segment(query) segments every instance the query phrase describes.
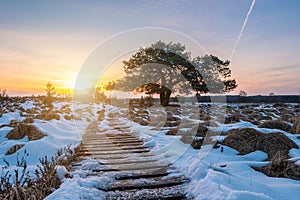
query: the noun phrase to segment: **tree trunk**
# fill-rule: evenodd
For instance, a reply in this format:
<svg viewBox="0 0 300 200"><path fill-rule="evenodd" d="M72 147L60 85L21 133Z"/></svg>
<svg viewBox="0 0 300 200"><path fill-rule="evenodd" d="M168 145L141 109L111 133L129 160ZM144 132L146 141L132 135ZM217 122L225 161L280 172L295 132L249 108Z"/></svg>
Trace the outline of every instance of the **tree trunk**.
<svg viewBox="0 0 300 200"><path fill-rule="evenodd" d="M160 104L163 106L168 106L169 104L170 98L172 91L166 87L164 87L161 89L160 96Z"/></svg>
<svg viewBox="0 0 300 200"><path fill-rule="evenodd" d="M201 100L201 95L197 92L196 94L197 102L200 102Z"/></svg>

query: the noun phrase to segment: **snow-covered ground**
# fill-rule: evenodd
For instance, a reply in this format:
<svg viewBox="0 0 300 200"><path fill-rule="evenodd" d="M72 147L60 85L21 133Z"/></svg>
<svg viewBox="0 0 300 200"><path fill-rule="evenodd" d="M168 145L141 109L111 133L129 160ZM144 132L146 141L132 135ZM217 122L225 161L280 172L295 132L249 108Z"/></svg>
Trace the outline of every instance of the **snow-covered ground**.
<svg viewBox="0 0 300 200"><path fill-rule="evenodd" d="M0 174L4 174L8 171L12 172L16 167L18 159L19 161L27 153L26 159L28 167L28 171L33 175L36 168L40 163L39 159L44 158L46 155L48 159L55 156L55 155L59 149L64 148L70 145L72 149L80 144L82 135L84 134L84 131L90 122L87 121L87 118L90 121L97 119L97 111L102 108L102 105L92 104L87 104L63 102L54 103L54 108L52 109L60 112L56 113L60 116L60 120L54 119L50 120L36 119L31 124L46 136L38 140L34 140L30 141L26 135L23 139L13 140L6 139L7 134L14 128L9 126L8 126L12 120L16 120L17 122L21 122L26 119L25 115L27 114L26 110L36 108L38 113L43 109L41 104L35 104L31 101L27 101L25 102L10 106L15 111L8 111L1 116L0 121L0 140ZM66 120L64 116L68 114L63 112L61 110L62 106L67 107L72 111L68 115L73 114L77 119ZM13 154L6 155L6 152L15 145L21 144L25 145ZM8 161L9 166L6 165ZM21 110L17 109L21 107Z"/></svg>
<svg viewBox="0 0 300 200"><path fill-rule="evenodd" d="M237 155L238 151L226 146L222 146L223 148L214 149L207 145L203 145L200 150L196 150L187 144L183 144L180 140L180 136L173 136L165 135L165 131L154 131L152 127L146 127L128 121L132 126L132 132L140 135L145 141L146 145L152 146L154 151L162 154L167 154L171 155L170 161L184 173L191 181L187 188L189 194L197 199L299 199L300 191L300 181L284 178L275 178L269 177L264 174L254 170L252 167L261 167L266 165L270 162L264 161L268 157L266 153L258 151L245 155ZM248 122L243 121L232 124L218 124L218 127L213 127L210 129L226 132L232 129L250 127L265 133L282 132L295 142L300 147L300 140L296 139L296 135L275 129L259 128L255 125ZM300 149L291 149L289 154L291 158L299 159L300 153ZM218 137L222 139L223 135Z"/></svg>
<svg viewBox="0 0 300 200"><path fill-rule="evenodd" d="M261 151L257 151L244 155L238 155L237 151L229 147L225 146L215 149L209 144L202 146L200 150L193 149L189 144L184 144L180 139L181 136L171 135L166 135L167 129L161 129L155 124L150 124L150 126L143 126L130 120L126 115L126 109L122 109L107 104L105 107L106 112L105 117L99 124L100 133L114 133L118 134L118 130L113 129L108 122L109 113L117 113L118 119L130 127L129 131L137 135L145 142L145 146L151 147L153 153L162 159L172 163L191 180L186 187L188 194L198 199L298 199L300 195L300 181L284 178L273 178L255 170L251 167L261 167L266 165L270 162L266 161L268 155ZM80 143L82 134L90 121L97 119L97 111L103 108L103 105L80 104L76 104L76 109L79 108L83 111L78 115L82 116L80 120L65 120L64 114L60 114L60 120L52 120L48 121L35 119L33 125L47 136L39 140L29 141L26 137L20 140L9 140L5 138L6 134L13 128L4 126L0 129L0 166L6 166L3 158L11 163L11 168L15 165L17 154L21 154L25 149L29 154L28 159L28 163L33 169L41 157L54 155L58 149L70 144L74 147ZM84 164L85 168L72 172L72 178L64 178L61 187L49 196L47 199L104 199L105 193L95 188L104 188L109 186L113 180L114 173L106 173L98 177L92 176L88 176L92 167L102 167L97 160L91 159L87 159ZM249 127L260 131L267 134L274 132L280 132L284 134L300 146L299 134L293 134L277 129L260 128L255 124L248 121L239 120L241 121L229 124L225 124L221 122L215 122L213 126L208 126L210 131L219 132L226 132L232 129ZM24 119L18 110L13 112L9 112L3 115L0 119L0 125L9 124L10 120L22 121ZM290 150L289 155L296 164L300 164L300 150L295 148ZM183 116L181 116L181 120L188 120L192 124L204 121L193 118L192 110ZM20 150L11 155L5 155L6 151L15 144L26 144ZM262 110L266 110L270 109L270 105L261 105L253 108L253 112L260 112L261 117L266 117ZM278 119L281 112L272 112L272 108L268 115L272 114L272 119ZM25 109L35 107L31 102L26 102L21 105ZM56 103L54 108L59 110L65 103ZM214 140L223 140L225 136L214 136ZM150 117L165 119L165 117L157 116L152 112ZM222 107L217 109L223 116L227 116L226 112L222 113ZM187 127L183 126L179 128L183 131L188 131ZM64 169L59 169L58 174L63 173ZM231 107L238 108L238 105L231 105ZM91 113L86 109L90 107ZM10 170L5 168L0 170Z"/></svg>

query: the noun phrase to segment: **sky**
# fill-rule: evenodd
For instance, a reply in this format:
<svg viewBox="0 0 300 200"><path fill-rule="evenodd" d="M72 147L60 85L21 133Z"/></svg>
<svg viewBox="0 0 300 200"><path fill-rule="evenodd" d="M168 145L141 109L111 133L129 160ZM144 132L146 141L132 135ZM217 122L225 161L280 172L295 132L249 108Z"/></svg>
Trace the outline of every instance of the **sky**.
<svg viewBox="0 0 300 200"><path fill-rule="evenodd" d="M0 2L0 88L6 89L9 95L20 95L43 94L46 82L51 82L58 88L71 88L84 64L94 50L102 43L120 32L146 27L157 27L179 32L191 38L204 47L209 54L213 54L224 60L230 59L232 74L239 86L232 94L237 94L241 90L245 90L249 95L268 94L272 92L276 94L300 94L300 37L300 1L296 0L236 0L179 0L149 1L133 0L99 1L95 0L79 1L55 0L51 1L39 0L13 0ZM127 52L111 62L114 66L105 77L105 80L112 80L122 73L121 57L125 59L131 54ZM115 43L110 53L120 48ZM240 34L241 37L233 53L232 52ZM250 5L253 4L253 10L249 13ZM244 23L243 33L239 33ZM248 19L245 25L245 20L248 12ZM137 41L128 41L129 44Z"/></svg>

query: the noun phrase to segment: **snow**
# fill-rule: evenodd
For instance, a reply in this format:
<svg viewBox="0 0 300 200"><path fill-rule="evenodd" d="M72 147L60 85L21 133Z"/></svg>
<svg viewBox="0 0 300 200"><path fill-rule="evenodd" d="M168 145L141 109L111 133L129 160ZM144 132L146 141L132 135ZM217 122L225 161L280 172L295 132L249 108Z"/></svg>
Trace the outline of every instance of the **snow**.
<svg viewBox="0 0 300 200"><path fill-rule="evenodd" d="M154 126L143 126L131 121L122 115L120 108L106 104L106 111L104 120L98 124L101 134L106 133L117 134L121 131L113 129L110 124L108 114L110 112L119 113L120 126L127 127L130 132L136 135L145 142L144 146L151 147L151 152L159 159L164 163L171 163L181 172L192 181L186 185L186 190L189 196L199 200L208 199L298 199L300 192L300 181L284 178L277 178L269 177L253 169L252 167L262 167L268 164L267 158L267 154L261 151L257 151L244 155L238 155L237 151L226 146L222 146L223 151L219 148L213 149L211 144L203 145L200 150L196 150L190 147L190 145L182 143L179 136L174 136L166 135L167 130ZM18 155L22 155L25 150L29 153L28 160L29 169L34 171L35 165L39 163L39 158L46 156L54 156L57 150L70 144L73 148L79 144L82 136L88 124L86 118L93 120L97 119L96 110L103 109L103 105L96 105L73 103L73 110L79 109L83 112L76 112L76 115L80 116L82 120L65 120L61 113L59 121L55 120L47 121L34 119L34 126L47 136L37 141L29 141L26 137L20 140L8 140L4 137L13 128L4 126L0 130L0 166L5 166L3 159L9 161L12 165L10 169L15 169L16 160ZM64 167L60 166L56 166L56 173L62 182L61 186L45 199L47 200L62 199L105 199L105 192L98 189L104 189L109 188L113 181L116 174L110 172L96 175L91 171L94 169L105 169L99 160L89 158L79 163L83 166L72 172L68 172ZM300 146L300 141L297 136L280 130L261 128L249 122L243 121L232 124L223 124L216 121L217 127L209 127L209 131L222 132L226 132L233 129L249 127L247 128L253 128L267 134L274 132L280 132L284 134ZM13 112L5 113L0 119L0 125L9 124L11 120L16 120L20 121L25 118L21 117L19 110ZM291 149L289 153L290 159L300 166L300 149ZM6 151L15 144L26 144L23 148L17 152L11 155L5 155ZM195 124L203 121L183 116L181 120L186 120L189 122L183 124ZM20 105L25 109L32 109L35 105L28 101ZM254 110L265 109L273 109L264 104L253 108ZM59 109L66 104L65 102L55 103L55 109ZM226 136L213 136L213 140L223 140ZM190 129L186 127L181 127L180 131L186 132ZM153 119L158 117L155 112L151 112ZM92 113L86 111L87 107L91 109ZM67 173L73 178L65 178ZM273 113L274 117L278 118L280 116ZM238 108L238 105L233 104L232 107ZM9 169L0 169L4 172Z"/></svg>
<svg viewBox="0 0 300 200"><path fill-rule="evenodd" d="M239 198L254 199L260 198L267 199L282 199L286 198L295 199L299 195L300 189L299 181L280 178L270 178L263 174L252 169L251 167L261 167L269 163L263 161L268 157L265 153L258 151L252 153L244 156L238 156L236 151L228 147L224 146L224 151L222 152L218 149L213 149L207 156L199 160L197 151L190 149L180 158L173 164L182 170L189 177L193 177L188 189L189 194L198 198L195 199L241 199ZM191 163L187 166L185 163Z"/></svg>
<svg viewBox="0 0 300 200"><path fill-rule="evenodd" d="M27 101L23 103L22 102L21 106L24 110L31 109L33 109L35 107L33 102L31 101Z"/></svg>
<svg viewBox="0 0 300 200"><path fill-rule="evenodd" d="M107 181L106 177L92 177L82 178L78 175L76 175L71 179L65 179L58 190L54 191L52 194L45 198L45 200L58 200L65 199L63 200L84 199L105 199L105 193L100 190L96 188L100 186L101 186L103 182L107 182Z"/></svg>
<svg viewBox="0 0 300 200"><path fill-rule="evenodd" d="M58 166L60 165L56 166L55 170L58 178L62 181L66 176L68 174L68 170L63 166Z"/></svg>
<svg viewBox="0 0 300 200"><path fill-rule="evenodd" d="M81 169L84 170L98 170L105 169L106 167L102 165L101 164L99 161L99 160L89 158L85 160L82 164L82 165Z"/></svg>
<svg viewBox="0 0 300 200"><path fill-rule="evenodd" d="M237 129L242 127L245 128L257 128L257 126L249 122L245 122L241 120L242 121L237 123L231 124L223 124L217 121L214 122L216 123L218 127L209 127L208 126L209 130L217 132L226 132L233 129Z"/></svg>
<svg viewBox="0 0 300 200"><path fill-rule="evenodd" d="M4 159L9 162L11 166L16 166L17 158L21 158L25 151L28 153L27 162L28 166L33 166L34 171L36 165L40 164L39 159L46 156L49 158L54 157L58 149L66 147L71 144L71 148L78 146L81 141L81 136L83 135L84 131L89 123L85 120L88 116L92 120L98 119L96 115L92 115L88 112L83 112L82 116L82 120L68 120L64 119L64 114L60 114L60 120L56 120L54 119L50 121L35 119L33 125L40 131L47 135L41 139L37 140L29 141L27 136L20 140L9 140L4 136L13 128L5 126L0 129L0 166L5 166ZM60 102L58 103L54 103L54 108L59 110L64 105L69 105L70 108L74 107L74 108L83 110L89 108L95 113L103 105L89 104L72 103L64 102ZM0 119L0 125L8 125L11 120L23 121L26 118L20 116L20 110L15 110L17 111L5 113ZM10 155L5 155L8 149L12 147L17 144L24 144L26 145L15 153ZM20 105L24 108L31 108L36 107L40 109L40 107L34 106L32 102L28 101ZM79 116L78 114L74 113L74 115ZM31 174L35 173L31 170ZM1 167L0 172L1 174Z"/></svg>
<svg viewBox="0 0 300 200"><path fill-rule="evenodd" d="M269 177L253 169L252 167L262 167L268 164L267 159L267 154L261 151L257 151L246 155L238 155L237 151L226 146L223 146L223 152L218 149L214 149L208 145L202 146L200 150L195 150L188 145L184 144L179 140L180 136L170 136L165 135L166 130L159 130L153 126L142 126L133 122L127 121L132 127L131 132L136 134L145 141L145 145L152 148L152 152L162 159L172 163L192 181L187 187L188 194L196 199L297 199L300 194L300 181L283 178L275 178ZM296 139L297 135L293 135L283 131L274 129L260 128L249 122L242 121L232 124L224 124L217 122L218 127L209 127L211 131L226 132L232 129L243 128L247 127L256 129L264 133L281 132L290 137L300 147L299 139ZM300 149L291 149L289 155L296 161L296 164L300 164ZM222 140L226 136L214 136L217 140ZM263 108L263 105L258 108Z"/></svg>
<svg viewBox="0 0 300 200"><path fill-rule="evenodd" d="M9 121L15 120L19 122L20 121L24 120L25 118L20 116L20 111L14 111L16 112L11 112L3 114L3 115L0 119L0 126L5 125L7 125L11 122Z"/></svg>
<svg viewBox="0 0 300 200"><path fill-rule="evenodd" d="M110 187L115 177L115 173L111 172L102 174L98 176L99 175L93 175L92 169L96 166L96 167L101 168L99 161L91 158L89 158L81 162L84 167L80 169L74 171L70 173L71 178L66 178L62 179L62 183L59 189L56 190L51 194L44 199L47 200L74 199L105 199L105 192L101 191Z"/></svg>

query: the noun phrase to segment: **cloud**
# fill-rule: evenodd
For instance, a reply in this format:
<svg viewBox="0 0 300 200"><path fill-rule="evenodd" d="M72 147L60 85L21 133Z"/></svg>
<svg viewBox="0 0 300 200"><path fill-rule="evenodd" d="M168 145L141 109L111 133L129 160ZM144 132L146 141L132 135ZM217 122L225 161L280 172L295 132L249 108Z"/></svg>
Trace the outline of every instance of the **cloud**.
<svg viewBox="0 0 300 200"><path fill-rule="evenodd" d="M248 21L250 15L252 11L255 4L255 0L252 0L251 6L250 7L248 11L242 26L239 34L235 44L232 50L229 60L232 60L232 58L235 52L238 45L243 34Z"/></svg>
<svg viewBox="0 0 300 200"><path fill-rule="evenodd" d="M300 70L300 64L291 64L293 65L281 66L273 68L271 69L275 71L277 70L280 71L292 70L290 69L296 70L294 69L299 70Z"/></svg>

